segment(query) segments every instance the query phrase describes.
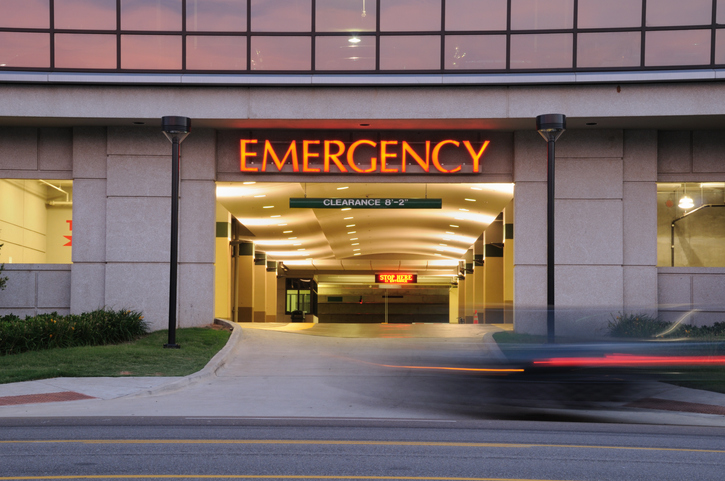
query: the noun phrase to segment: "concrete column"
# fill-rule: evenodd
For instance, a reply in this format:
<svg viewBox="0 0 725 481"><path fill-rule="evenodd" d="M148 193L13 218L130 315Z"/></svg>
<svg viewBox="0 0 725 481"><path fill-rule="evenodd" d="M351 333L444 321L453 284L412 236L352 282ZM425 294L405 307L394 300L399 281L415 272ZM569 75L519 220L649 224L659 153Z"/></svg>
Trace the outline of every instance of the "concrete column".
<svg viewBox="0 0 725 481"><path fill-rule="evenodd" d="M495 221L491 223L484 233L484 259L483 273L485 289L484 294L484 301L486 306L485 317L485 322L489 324L496 323L503 323L504 286L503 237L503 216L501 213Z"/></svg>
<svg viewBox="0 0 725 481"><path fill-rule="evenodd" d="M76 314L101 308L106 305L105 283L106 279L106 222L107 200L107 141L105 128L73 128L73 168L74 188L73 219L74 223L71 274L71 288L70 313Z"/></svg>
<svg viewBox="0 0 725 481"><path fill-rule="evenodd" d="M215 298L216 222L215 218L216 212L216 132L208 129L194 129L181 146L181 171L179 215L179 327L186 327L207 325L214 316Z"/></svg>
<svg viewBox="0 0 725 481"><path fill-rule="evenodd" d="M459 288L457 284L449 289L449 323L458 324L458 304Z"/></svg>
<svg viewBox="0 0 725 481"><path fill-rule="evenodd" d="M215 317L227 319L231 319L231 257L230 253L231 227L231 214L221 204L217 203L216 208L216 240L215 279Z"/></svg>
<svg viewBox="0 0 725 481"><path fill-rule="evenodd" d="M254 316L254 264L255 252L253 242L243 242L238 245L238 256L236 262L236 270L235 274L236 278L238 310L237 322L253 322Z"/></svg>
<svg viewBox="0 0 725 481"><path fill-rule="evenodd" d="M484 242L483 235L481 235L474 244L474 250L473 267L474 271L473 275L474 283L473 305L474 311L474 321L480 323L484 323L484 281Z"/></svg>
<svg viewBox="0 0 725 481"><path fill-rule="evenodd" d="M624 131L623 200L623 231L624 273L623 284L625 312L657 314L658 296L657 263L657 247L656 243L657 231L657 201L656 190L658 155L658 137L656 131L634 131ZM712 158L720 159L719 153Z"/></svg>
<svg viewBox="0 0 725 481"><path fill-rule="evenodd" d="M266 277L266 296L265 300L266 312L266 322L277 322L277 261L267 261L265 277Z"/></svg>
<svg viewBox="0 0 725 481"><path fill-rule="evenodd" d="M514 204L513 199L503 211L504 246L503 249L503 278L504 292L503 296L504 302L504 323L513 323L514 285L513 273L514 269L514 225L513 220Z"/></svg>
<svg viewBox="0 0 725 481"><path fill-rule="evenodd" d="M459 264L458 289L458 323L465 323L466 288L465 261L460 261Z"/></svg>
<svg viewBox="0 0 725 481"><path fill-rule="evenodd" d="M465 256L465 261L466 283L465 287L466 291L465 298L466 299L465 306L465 319L467 324L473 324L474 304L475 280L474 274L473 255L473 249L469 249Z"/></svg>
<svg viewBox="0 0 725 481"><path fill-rule="evenodd" d="M255 252L254 259L254 290L253 313L253 322L266 322L266 308L267 286L266 270L267 266L267 255L263 252Z"/></svg>

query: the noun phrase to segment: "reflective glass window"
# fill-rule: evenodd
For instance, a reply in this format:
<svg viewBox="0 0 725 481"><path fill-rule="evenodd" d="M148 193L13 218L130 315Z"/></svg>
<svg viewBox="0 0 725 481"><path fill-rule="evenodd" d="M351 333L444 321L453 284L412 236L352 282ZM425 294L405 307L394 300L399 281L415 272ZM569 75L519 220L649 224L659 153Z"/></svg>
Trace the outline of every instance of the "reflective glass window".
<svg viewBox="0 0 725 481"><path fill-rule="evenodd" d="M380 36L380 70L440 70L440 41L440 36Z"/></svg>
<svg viewBox="0 0 725 481"><path fill-rule="evenodd" d="M182 27L182 0L121 0L121 29L126 30L173 31L180 31Z"/></svg>
<svg viewBox="0 0 725 481"><path fill-rule="evenodd" d="M251 30L257 32L311 32L311 0L251 0Z"/></svg>
<svg viewBox="0 0 725 481"><path fill-rule="evenodd" d="M507 25L507 0L446 0L445 7L445 30L452 31L506 30Z"/></svg>
<svg viewBox="0 0 725 481"><path fill-rule="evenodd" d="M311 70L311 37L293 36L277 37L265 36L256 36L251 38L251 70Z"/></svg>
<svg viewBox="0 0 725 481"><path fill-rule="evenodd" d="M0 0L0 28L4 27L15 28L49 28L49 0Z"/></svg>
<svg viewBox="0 0 725 481"><path fill-rule="evenodd" d="M709 25L712 21L712 0L647 0L646 19L646 25L650 26Z"/></svg>
<svg viewBox="0 0 725 481"><path fill-rule="evenodd" d="M187 31L215 31L238 32L246 31L247 23L247 2L243 0L187 0L186 5L186 27Z"/></svg>
<svg viewBox="0 0 725 481"><path fill-rule="evenodd" d="M721 29L716 30L715 63L717 64L725 64L725 30Z"/></svg>
<svg viewBox="0 0 725 481"><path fill-rule="evenodd" d="M628 67L635 67L640 66L641 48L641 32L607 32L605 33L582 33L578 35L577 44L577 66L587 68Z"/></svg>
<svg viewBox="0 0 725 481"><path fill-rule="evenodd" d="M572 68L573 34L522 34L511 36L510 55L510 68L515 69L537 69Z"/></svg>
<svg viewBox="0 0 725 481"><path fill-rule="evenodd" d="M231 70L246 70L246 38L234 36L192 36L190 35L186 37L186 68L190 70L212 70L216 71Z"/></svg>
<svg viewBox="0 0 725 481"><path fill-rule="evenodd" d="M182 45L181 36L169 35L121 35L121 69L153 70L180 70L182 65Z"/></svg>
<svg viewBox="0 0 725 481"><path fill-rule="evenodd" d="M710 52L711 30L686 30L684 31L654 31L646 32L645 43L645 66L663 66L676 65L680 66L695 65L705 65L710 63Z"/></svg>
<svg viewBox="0 0 725 481"><path fill-rule="evenodd" d="M381 31L441 31L442 26L441 19L441 0L380 0L380 27Z"/></svg>
<svg viewBox="0 0 725 481"><path fill-rule="evenodd" d="M73 29L116 30L116 0L54 0L54 27L60 29Z"/></svg>
<svg viewBox="0 0 725 481"><path fill-rule="evenodd" d="M505 69L506 65L506 35L501 35L446 35L445 40L445 69L456 70L465 70L478 69L482 70Z"/></svg>
<svg viewBox="0 0 725 481"><path fill-rule="evenodd" d="M376 27L376 0L357 0L340 2L340 0L316 0L316 31L323 32L358 32L375 31Z"/></svg>
<svg viewBox="0 0 725 481"><path fill-rule="evenodd" d="M642 0L579 0L578 5L578 28L615 28L640 27L642 23Z"/></svg>
<svg viewBox="0 0 725 481"><path fill-rule="evenodd" d="M0 67L17 67L46 68L50 67L50 35L46 33L4 32L0 32Z"/></svg>
<svg viewBox="0 0 725 481"><path fill-rule="evenodd" d="M566 29L573 28L573 0L511 0L511 26L512 30Z"/></svg>
<svg viewBox="0 0 725 481"><path fill-rule="evenodd" d="M376 38L373 36L346 36L340 37L337 36L333 37L317 37L315 49L315 70L375 70L375 62Z"/></svg>
<svg viewBox="0 0 725 481"><path fill-rule="evenodd" d="M116 56L117 52L116 35L110 34L55 34L55 66L59 68L117 69L117 61Z"/></svg>
<svg viewBox="0 0 725 481"><path fill-rule="evenodd" d="M725 24L725 0L717 0L717 4L716 21L719 24Z"/></svg>

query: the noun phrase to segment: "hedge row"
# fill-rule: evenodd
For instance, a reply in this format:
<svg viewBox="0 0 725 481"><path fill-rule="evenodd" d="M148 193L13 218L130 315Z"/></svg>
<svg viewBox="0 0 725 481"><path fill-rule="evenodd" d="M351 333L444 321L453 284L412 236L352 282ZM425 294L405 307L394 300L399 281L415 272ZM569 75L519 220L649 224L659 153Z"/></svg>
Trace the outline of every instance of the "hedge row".
<svg viewBox="0 0 725 481"><path fill-rule="evenodd" d="M15 354L27 351L32 351L63 347L69 347L114 344L133 340L149 331L141 314L135 311L123 310L116 311L101 309L95 311L78 315L68 315L64 316L54 313L29 316L24 319L12 314L0 318L0 355Z"/></svg>
<svg viewBox="0 0 725 481"><path fill-rule="evenodd" d="M725 322L719 322L709 326L696 326L681 324L676 325L673 323L666 322L645 314L631 314L627 315L613 316L613 320L609 322L608 329L611 336L616 337L639 338L651 338L658 337L671 338L675 337L698 338L706 338L721 337L725 336Z"/></svg>

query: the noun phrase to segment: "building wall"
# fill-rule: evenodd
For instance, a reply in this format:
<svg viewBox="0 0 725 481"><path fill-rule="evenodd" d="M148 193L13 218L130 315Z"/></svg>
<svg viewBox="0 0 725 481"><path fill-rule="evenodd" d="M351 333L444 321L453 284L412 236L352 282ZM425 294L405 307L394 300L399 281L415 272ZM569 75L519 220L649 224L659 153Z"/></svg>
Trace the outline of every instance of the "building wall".
<svg viewBox="0 0 725 481"><path fill-rule="evenodd" d="M556 144L555 235L555 297L557 330L568 335L583 336L602 335L611 315L624 310L655 310L657 303L656 254L656 176L657 140L655 131L580 130L566 132ZM516 246L514 256L514 277L515 327L518 332L541 334L546 332L547 281L546 254L547 183L546 142L535 132L516 132L514 161Z"/></svg>
<svg viewBox="0 0 725 481"><path fill-rule="evenodd" d="M42 313L58 312L60 314L66 314L70 313L71 271L71 266L66 264L6 264L2 275L8 278L6 288L0 291L0 317L11 313L21 317L32 316Z"/></svg>
<svg viewBox="0 0 725 481"><path fill-rule="evenodd" d="M169 104L180 105L181 114L197 119L242 119L245 126L280 123L288 133L297 120L319 128L350 125L358 119L430 121L429 127L468 129L481 119L498 119L516 133L493 132L511 147L492 163L486 180L515 182L515 281L516 329L522 332L542 332L541 310L546 307L546 185L545 143L533 130L533 118L544 111L561 111L571 118L597 117L616 125L658 120L676 125L721 114L725 90L724 84L691 84L626 85L470 87L432 89L393 87L347 89L338 87L325 89L325 103L320 105L318 88L154 87L0 85L0 96L6 117L33 119L48 117L71 119L110 119L157 118L168 113ZM557 304L562 308L558 326L578 334L598 333L613 312L656 311L658 302L670 304L689 281L691 296L678 305L696 306L724 274L715 269L680 272L656 267L656 182L725 181L725 170L719 157L725 142L719 131L591 130L572 128L557 143ZM74 179L73 262L66 309L76 312L102 307L142 309L154 328L164 328L167 317L170 145L155 127L78 127L68 128L3 127L0 131L0 179ZM214 180L240 180L234 153L216 151L233 144L219 140L229 132L196 128L182 146L179 320L181 326L204 324L213 318L214 288ZM46 271L24 265L25 272ZM674 105L682 117L671 118Z"/></svg>

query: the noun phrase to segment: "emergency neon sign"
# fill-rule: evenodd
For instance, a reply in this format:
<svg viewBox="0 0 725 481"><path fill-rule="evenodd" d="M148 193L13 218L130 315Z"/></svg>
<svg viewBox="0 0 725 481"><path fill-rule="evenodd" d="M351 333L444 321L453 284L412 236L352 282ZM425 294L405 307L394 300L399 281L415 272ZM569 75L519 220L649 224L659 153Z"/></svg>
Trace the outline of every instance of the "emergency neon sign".
<svg viewBox="0 0 725 481"><path fill-rule="evenodd" d="M417 274L385 273L375 274L375 283L392 284L413 284L417 283Z"/></svg>
<svg viewBox="0 0 725 481"><path fill-rule="evenodd" d="M475 146L468 140L460 141L449 139L436 142L426 141L414 147L408 141L386 140L380 141L364 140L348 143L337 140L303 140L299 143L295 140L285 144L273 143L269 140L249 139L240 139L240 171L247 173L277 173L277 172L377 174L404 174L411 166L416 173L420 172L438 174L464 173L464 164L468 173L478 173L490 141L485 141ZM452 164L447 164L442 160L450 154L458 160ZM471 161L463 163L463 159Z"/></svg>

